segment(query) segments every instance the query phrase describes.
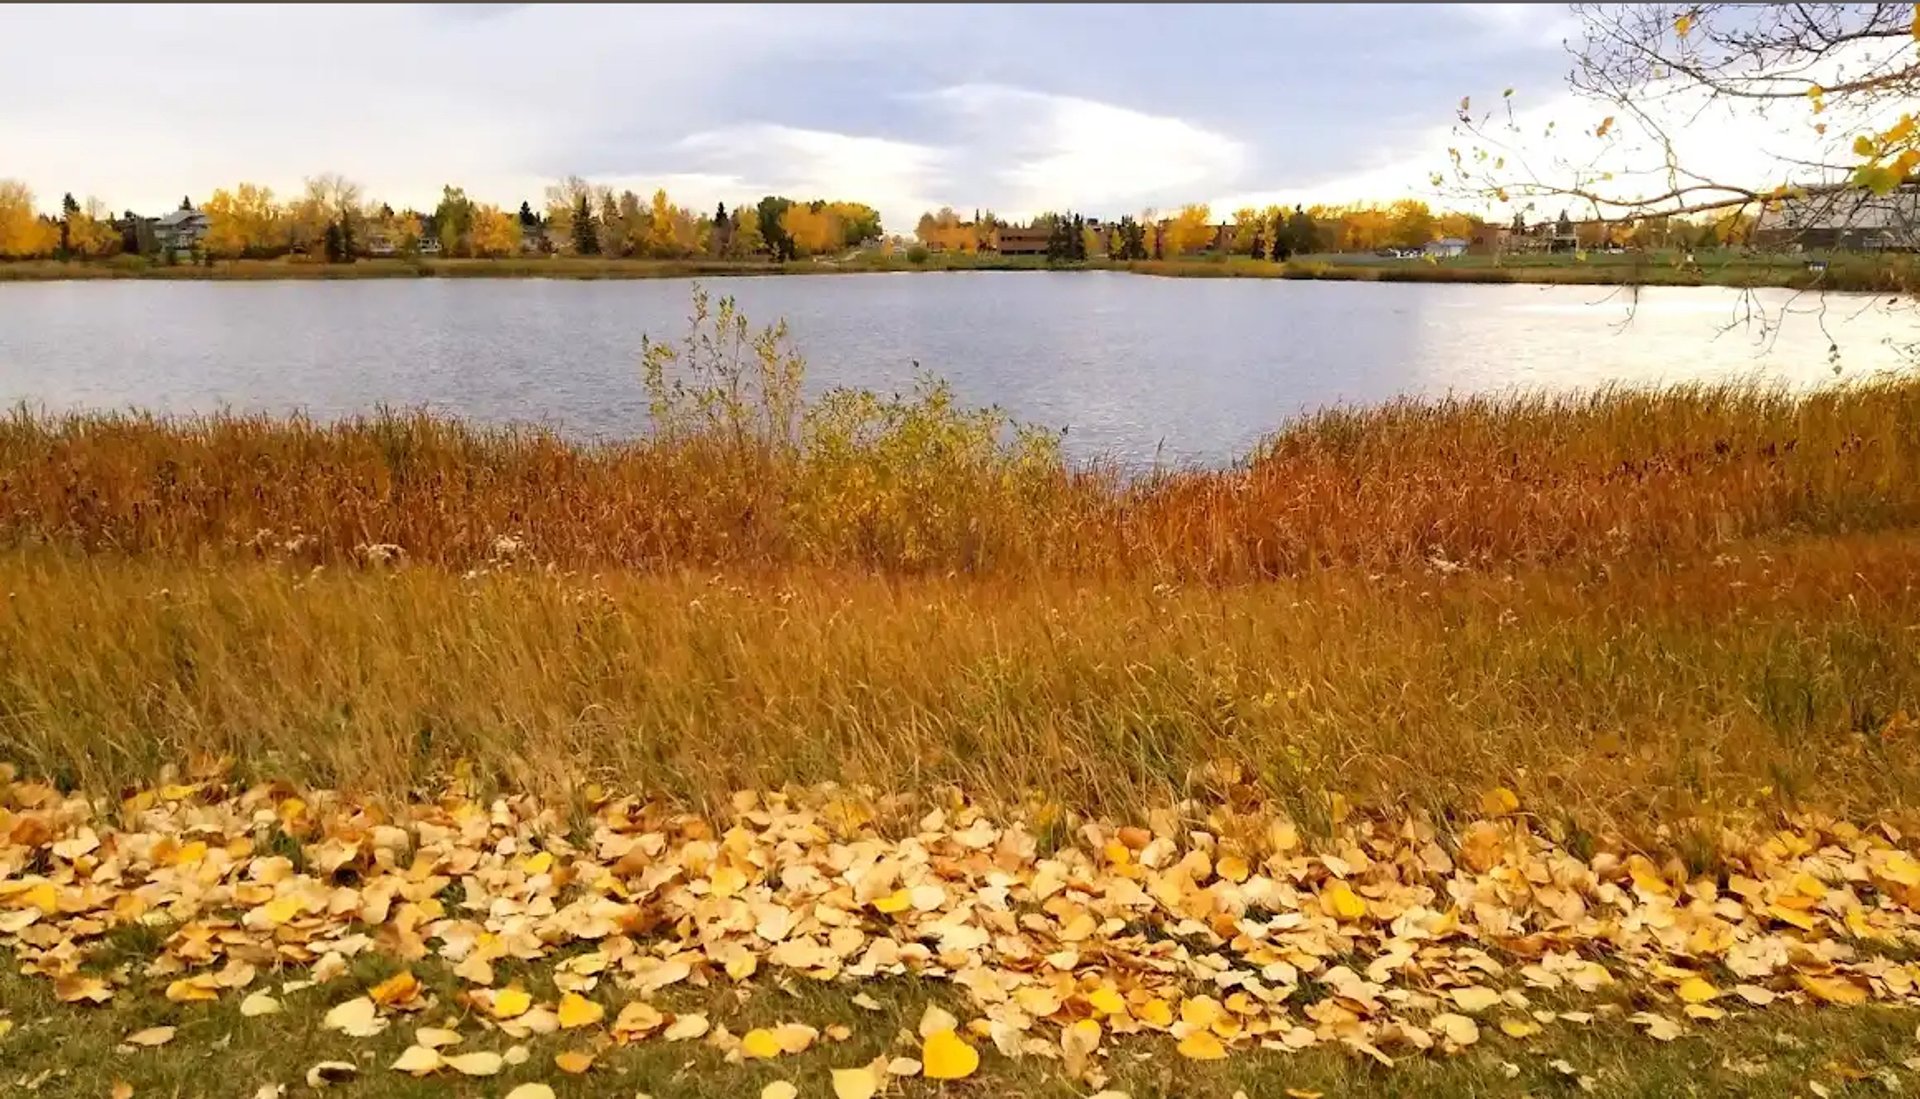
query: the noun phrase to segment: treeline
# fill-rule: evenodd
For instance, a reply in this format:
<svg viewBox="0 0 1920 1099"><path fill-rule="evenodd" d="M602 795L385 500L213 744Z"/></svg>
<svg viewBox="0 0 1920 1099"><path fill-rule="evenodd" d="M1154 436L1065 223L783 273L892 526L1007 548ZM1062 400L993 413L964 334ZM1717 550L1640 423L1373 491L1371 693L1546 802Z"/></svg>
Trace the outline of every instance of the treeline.
<svg viewBox="0 0 1920 1099"><path fill-rule="evenodd" d="M1164 215L1151 209L1104 224L1077 214L1044 213L1024 223L1002 221L990 209L965 220L949 206L922 214L915 231L921 245L936 252L1002 251L1002 233L1047 233L1046 255L1053 259L1078 260L1098 255L1117 260L1167 259L1202 253L1220 253L1278 260L1309 252L1372 252L1384 249L1419 249L1431 242L1452 238L1469 243L1491 240L1490 223L1474 214L1434 210L1424 200L1406 199L1388 203L1251 208L1236 209L1229 220L1216 220L1209 204L1190 204ZM1501 227L1506 242L1518 237L1564 238L1585 249L1616 245L1641 248L1717 247L1746 242L1754 220L1739 213L1697 218L1651 217L1616 223L1573 221L1564 212L1556 218L1529 221L1523 213Z"/></svg>
<svg viewBox="0 0 1920 1099"><path fill-rule="evenodd" d="M754 204L718 205L710 215L673 202L663 188L649 198L571 177L547 188L541 210L522 200L516 212L470 198L462 187L447 185L433 210L400 209L367 199L360 185L334 173L309 178L300 194L284 199L265 186L249 183L216 190L197 207L185 196L177 210L204 214L204 229L187 235L193 250L209 259L274 258L289 255L323 255L330 260L350 260L360 256L435 254L480 258L522 254L548 254L659 258L717 257L791 259L838 252L882 237L879 212L862 203L766 196ZM150 255L170 250L171 237L156 230L156 219L127 211L118 219L99 199L65 196L58 216L38 213L31 190L18 181L0 180L0 258L101 258L122 253Z"/></svg>

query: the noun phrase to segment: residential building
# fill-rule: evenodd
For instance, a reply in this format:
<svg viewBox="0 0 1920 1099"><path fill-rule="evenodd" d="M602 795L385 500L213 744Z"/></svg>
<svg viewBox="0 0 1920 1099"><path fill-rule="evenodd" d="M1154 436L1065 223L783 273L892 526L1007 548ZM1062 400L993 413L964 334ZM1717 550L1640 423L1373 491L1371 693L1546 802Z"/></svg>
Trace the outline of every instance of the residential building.
<svg viewBox="0 0 1920 1099"><path fill-rule="evenodd" d="M1030 227L1000 226L994 230L993 239L995 249L1004 255L1045 255L1048 251L1052 230L1048 225Z"/></svg>
<svg viewBox="0 0 1920 1099"><path fill-rule="evenodd" d="M197 210L182 208L152 219L152 231L156 247L161 253L194 251L203 244L209 228L209 220L206 214Z"/></svg>
<svg viewBox="0 0 1920 1099"><path fill-rule="evenodd" d="M1753 234L1754 244L1771 248L1871 251L1920 251L1920 184L1909 183L1884 196L1853 188L1782 200L1763 209L1755 224Z"/></svg>

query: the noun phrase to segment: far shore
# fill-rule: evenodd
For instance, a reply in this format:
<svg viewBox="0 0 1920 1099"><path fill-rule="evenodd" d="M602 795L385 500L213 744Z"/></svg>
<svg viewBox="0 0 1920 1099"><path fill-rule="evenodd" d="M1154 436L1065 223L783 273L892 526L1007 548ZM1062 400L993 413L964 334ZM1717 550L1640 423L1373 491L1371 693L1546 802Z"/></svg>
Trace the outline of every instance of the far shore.
<svg viewBox="0 0 1920 1099"><path fill-rule="evenodd" d="M864 253L841 259L818 258L781 264L757 260L518 257L500 259L378 258L349 263L328 263L300 258L220 260L210 264L164 264L122 257L92 261L27 260L0 263L0 282L123 279L242 281L293 279L478 278L625 279L986 271L1111 271L1167 277L1260 278L1381 282L1764 287L1838 291L1905 292L1915 287L1920 266L1912 256L1752 254L1728 251L1687 257L1677 253L1563 254L1495 257L1470 255L1439 259L1385 259L1368 254L1334 253L1300 257L1281 263L1243 257L1203 256L1171 260L1052 263L1039 256L933 255L916 264L903 254Z"/></svg>

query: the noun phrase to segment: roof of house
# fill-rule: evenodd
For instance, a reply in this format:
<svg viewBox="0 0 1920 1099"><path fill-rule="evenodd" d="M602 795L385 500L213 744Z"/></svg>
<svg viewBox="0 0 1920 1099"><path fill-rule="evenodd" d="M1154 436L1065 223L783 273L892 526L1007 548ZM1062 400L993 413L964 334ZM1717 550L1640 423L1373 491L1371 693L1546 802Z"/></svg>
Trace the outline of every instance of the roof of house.
<svg viewBox="0 0 1920 1099"><path fill-rule="evenodd" d="M196 210L176 209L154 219L158 225L170 228L175 228L190 220L196 219L205 220L206 215Z"/></svg>

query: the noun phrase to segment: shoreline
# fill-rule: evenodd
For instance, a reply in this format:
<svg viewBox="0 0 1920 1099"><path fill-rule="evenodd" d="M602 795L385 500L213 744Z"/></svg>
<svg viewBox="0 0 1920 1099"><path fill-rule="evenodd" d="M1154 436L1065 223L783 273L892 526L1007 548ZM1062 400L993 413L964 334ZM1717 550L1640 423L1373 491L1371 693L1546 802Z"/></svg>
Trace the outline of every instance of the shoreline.
<svg viewBox="0 0 1920 1099"><path fill-rule="evenodd" d="M435 278L536 278L581 280L722 277L770 277L982 271L1107 271L1168 278L1242 278L1323 281L1471 284L1773 288L1851 292L1909 292L1920 280L1920 264L1911 258L1835 257L1824 270L1810 270L1799 257L1712 257L1691 268L1648 256L1541 257L1544 262L1496 265L1479 256L1442 261L1379 261L1370 256L1332 255L1274 263L1242 257L1052 264L1039 257L938 257L917 265L901 257L863 257L850 261L777 264L718 260L441 259L415 260L370 259L346 265L280 260L236 260L208 266L38 260L0 263L0 283L108 280L255 281Z"/></svg>

